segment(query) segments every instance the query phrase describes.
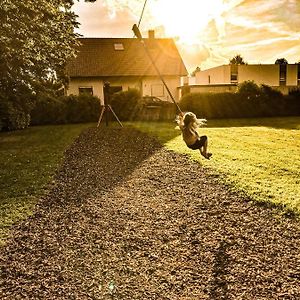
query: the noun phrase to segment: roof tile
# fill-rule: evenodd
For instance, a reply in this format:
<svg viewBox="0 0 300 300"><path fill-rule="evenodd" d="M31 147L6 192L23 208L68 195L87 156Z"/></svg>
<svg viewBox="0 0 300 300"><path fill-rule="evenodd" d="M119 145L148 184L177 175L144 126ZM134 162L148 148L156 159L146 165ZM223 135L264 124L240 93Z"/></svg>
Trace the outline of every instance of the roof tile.
<svg viewBox="0 0 300 300"><path fill-rule="evenodd" d="M67 66L67 70L70 77L85 77L108 76L157 76L157 73L150 60L141 42L134 38L80 38L81 46L79 46L79 51L76 58L70 61ZM151 55L157 67L162 75L172 75L183 76L187 75L187 71L173 39L154 39L144 39L145 44ZM114 44L123 44L125 50L115 50Z"/></svg>

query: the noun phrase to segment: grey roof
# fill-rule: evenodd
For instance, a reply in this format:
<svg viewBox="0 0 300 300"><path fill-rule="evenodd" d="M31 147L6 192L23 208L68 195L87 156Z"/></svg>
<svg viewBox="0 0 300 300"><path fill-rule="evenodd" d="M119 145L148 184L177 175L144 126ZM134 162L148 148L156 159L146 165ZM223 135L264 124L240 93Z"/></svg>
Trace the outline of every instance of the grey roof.
<svg viewBox="0 0 300 300"><path fill-rule="evenodd" d="M108 76L157 76L157 73L150 60L141 42L135 38L80 38L81 46L79 46L77 57L69 62L67 66L67 72L70 77L85 77ZM188 74L185 66L174 42L172 39L158 39L144 39L145 44L151 55L157 67L162 75L184 76ZM115 44L122 44L125 50L115 50Z"/></svg>

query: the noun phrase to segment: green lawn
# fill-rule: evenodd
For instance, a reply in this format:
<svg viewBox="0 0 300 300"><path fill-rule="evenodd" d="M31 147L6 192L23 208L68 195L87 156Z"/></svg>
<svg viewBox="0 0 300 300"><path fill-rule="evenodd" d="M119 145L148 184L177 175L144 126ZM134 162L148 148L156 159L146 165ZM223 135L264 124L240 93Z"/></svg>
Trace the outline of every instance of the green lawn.
<svg viewBox="0 0 300 300"><path fill-rule="evenodd" d="M6 234L9 227L15 222L27 216L32 213L32 209L38 197L42 194L45 187L51 180L63 157L64 151L80 133L83 129L92 126L96 124L79 124L77 125L45 126L33 127L23 130L11 132L0 133L0 236L0 244Z"/></svg>
<svg viewBox="0 0 300 300"><path fill-rule="evenodd" d="M231 184L233 188L245 192L257 201L268 201L282 205L288 210L300 213L300 117L288 117L285 118L245 119L223 120L214 120L208 121L208 127L198 129L199 133L209 136L209 151L213 153L212 159L208 161L199 156L199 152L188 149L183 142L179 131L174 130L175 124L169 123L127 123L133 126L158 137L161 142L168 148L174 151L187 154L193 159L198 161L212 172L220 174L222 178Z"/></svg>

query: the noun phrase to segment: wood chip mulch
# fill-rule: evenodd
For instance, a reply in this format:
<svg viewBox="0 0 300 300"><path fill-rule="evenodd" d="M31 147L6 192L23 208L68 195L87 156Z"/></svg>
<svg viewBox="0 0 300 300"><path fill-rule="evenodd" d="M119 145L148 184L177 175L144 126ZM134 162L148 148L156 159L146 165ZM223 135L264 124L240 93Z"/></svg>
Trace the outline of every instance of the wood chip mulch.
<svg viewBox="0 0 300 300"><path fill-rule="evenodd" d="M167 151L154 139L136 130L128 128L92 128L83 132L66 153L65 160L47 193L39 202L33 215L13 228L5 246L0 249L1 277L0 288L0 299L181 299L249 299L253 300L270 299L300 299L300 226L298 220L281 215L276 209L258 205L243 195L233 192L199 164L182 155Z"/></svg>

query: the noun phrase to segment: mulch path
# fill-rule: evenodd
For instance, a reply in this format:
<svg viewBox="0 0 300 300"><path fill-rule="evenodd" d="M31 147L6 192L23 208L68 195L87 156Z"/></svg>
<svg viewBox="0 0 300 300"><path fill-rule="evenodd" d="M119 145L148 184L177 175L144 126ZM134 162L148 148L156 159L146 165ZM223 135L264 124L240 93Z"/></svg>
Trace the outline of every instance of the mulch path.
<svg viewBox="0 0 300 300"><path fill-rule="evenodd" d="M190 160L186 156L174 153L162 148L156 140L136 130L127 128L92 128L83 132L68 150L64 161L47 193L39 202L33 215L13 228L6 245L0 249L1 274L0 299L203 299L300 299L300 222L280 214L276 209L258 205L243 195L233 192L199 164Z"/></svg>

